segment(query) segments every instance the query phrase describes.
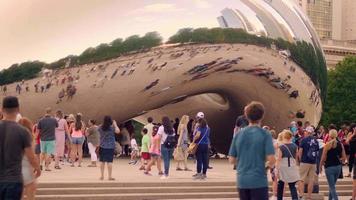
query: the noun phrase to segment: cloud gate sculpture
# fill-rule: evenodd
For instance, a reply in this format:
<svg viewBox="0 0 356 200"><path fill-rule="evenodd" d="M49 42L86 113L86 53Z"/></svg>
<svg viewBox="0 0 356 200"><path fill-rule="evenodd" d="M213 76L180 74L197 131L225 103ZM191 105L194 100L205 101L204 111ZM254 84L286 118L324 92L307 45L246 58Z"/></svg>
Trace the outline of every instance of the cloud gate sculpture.
<svg viewBox="0 0 356 200"><path fill-rule="evenodd" d="M111 114L118 122L134 118L142 120L151 115L158 121L163 114L175 118L187 113L192 117L199 111L203 111L212 130L211 143L219 152L226 152L231 141L235 118L241 114L245 105L252 100L262 101L266 108L264 124L273 127L278 131L288 126L291 121L302 120L317 125L320 119L326 90L326 65L318 38L309 20L297 5L290 0L239 0L237 8L229 5L214 17L218 28L181 29L163 45L122 54L118 57L93 63L80 64L72 67L54 70L52 75L43 76L26 81L31 89L29 93L23 92L19 95L22 105L22 114L35 120L42 115L45 107L62 109L69 113L83 112L85 117L101 120L104 115ZM76 89L74 97L64 97L62 101L57 100L63 90L70 91L69 80ZM34 85L46 87L49 80L51 84L50 88L46 93L34 92ZM12 84L8 86L8 93L15 91L16 84Z"/></svg>

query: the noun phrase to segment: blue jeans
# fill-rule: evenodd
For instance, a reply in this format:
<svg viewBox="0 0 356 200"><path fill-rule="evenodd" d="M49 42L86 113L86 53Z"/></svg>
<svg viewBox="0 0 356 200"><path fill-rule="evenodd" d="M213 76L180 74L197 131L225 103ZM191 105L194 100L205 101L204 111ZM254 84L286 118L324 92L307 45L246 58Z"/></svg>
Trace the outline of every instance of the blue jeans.
<svg viewBox="0 0 356 200"><path fill-rule="evenodd" d="M23 184L21 183L0 183L0 199L3 200L21 200L23 188Z"/></svg>
<svg viewBox="0 0 356 200"><path fill-rule="evenodd" d="M164 164L164 173L167 177L169 174L170 162L174 149L172 148L167 148L163 145L161 145L161 153Z"/></svg>
<svg viewBox="0 0 356 200"><path fill-rule="evenodd" d="M197 168L197 173L201 173L206 174L208 167L208 150L209 152L208 144L199 144L196 152Z"/></svg>
<svg viewBox="0 0 356 200"><path fill-rule="evenodd" d="M325 168L325 172L327 180L329 187L329 200L338 200L338 198L335 185L336 185L337 180L341 172L341 165L337 165L339 166L332 166Z"/></svg>

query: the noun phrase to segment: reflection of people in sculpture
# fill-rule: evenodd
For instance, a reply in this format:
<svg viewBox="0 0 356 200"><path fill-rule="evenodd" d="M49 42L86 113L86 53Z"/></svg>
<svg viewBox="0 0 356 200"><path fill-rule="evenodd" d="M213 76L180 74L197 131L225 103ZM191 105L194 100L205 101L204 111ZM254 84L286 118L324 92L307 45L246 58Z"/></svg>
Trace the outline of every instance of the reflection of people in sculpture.
<svg viewBox="0 0 356 200"><path fill-rule="evenodd" d="M147 86L145 87L144 91L146 91L157 85L159 83L159 79L156 79L155 81L151 83Z"/></svg>
<svg viewBox="0 0 356 200"><path fill-rule="evenodd" d="M289 118L296 118L303 119L305 116L306 111L301 109L300 109L296 112L294 112L290 111Z"/></svg>
<svg viewBox="0 0 356 200"><path fill-rule="evenodd" d="M59 93L58 95L58 99L57 104L63 101L61 100L63 99L65 95L65 91L63 88Z"/></svg>
<svg viewBox="0 0 356 200"><path fill-rule="evenodd" d="M294 90L294 92L293 90L289 96L289 98L295 98L296 99L299 95L299 91L298 90Z"/></svg>

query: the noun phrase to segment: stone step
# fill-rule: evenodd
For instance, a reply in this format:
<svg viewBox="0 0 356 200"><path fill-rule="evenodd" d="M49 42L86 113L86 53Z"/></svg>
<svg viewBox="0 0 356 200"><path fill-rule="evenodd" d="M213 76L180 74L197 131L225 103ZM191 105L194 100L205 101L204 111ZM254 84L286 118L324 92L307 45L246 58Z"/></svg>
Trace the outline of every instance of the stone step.
<svg viewBox="0 0 356 200"><path fill-rule="evenodd" d="M203 192L207 191L212 192L236 192L235 186L202 186L197 186L191 187L181 186L175 187L171 186L157 187L91 187L69 188L39 188L37 194L40 195L53 195L86 194L109 194L121 193L119 194L128 193L186 193ZM346 186L348 185L341 185L337 187L337 191L352 191L352 185ZM320 193L324 193L328 191L328 186L320 186ZM286 192L290 191L287 188ZM272 190L270 187L270 191Z"/></svg>
<svg viewBox="0 0 356 200"><path fill-rule="evenodd" d="M38 184L38 188L70 188L89 187L93 187L97 188L104 187L160 187L169 186L173 187L186 186L196 186L197 184L200 186L236 186L236 182L223 182L205 181L201 181L179 182L173 182L165 181L163 182L126 182L128 183L122 182L68 182L58 182L44 183L40 183ZM340 186L344 185L348 186L352 185L352 181L350 180L344 180L336 182L339 187ZM327 186L327 182L325 181L320 181L319 184L321 186Z"/></svg>
<svg viewBox="0 0 356 200"><path fill-rule="evenodd" d="M136 200L171 199L199 199L232 198L237 198L238 194L235 192L204 192L202 193L159 193L149 194L145 193L123 194L89 194L67 195L37 195L35 199L44 199L49 200L53 199L60 200L109 200L113 199L120 200ZM320 200L324 199L323 195L317 194L313 194L312 199L315 200ZM289 196L288 192L285 196Z"/></svg>

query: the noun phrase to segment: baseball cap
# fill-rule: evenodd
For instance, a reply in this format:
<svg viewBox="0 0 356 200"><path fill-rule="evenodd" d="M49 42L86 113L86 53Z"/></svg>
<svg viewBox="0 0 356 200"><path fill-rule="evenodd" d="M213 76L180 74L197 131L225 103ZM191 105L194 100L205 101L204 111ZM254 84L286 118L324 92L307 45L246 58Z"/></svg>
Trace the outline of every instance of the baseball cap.
<svg viewBox="0 0 356 200"><path fill-rule="evenodd" d="M204 118L204 116L205 116L203 112L198 112L196 116L199 118Z"/></svg>
<svg viewBox="0 0 356 200"><path fill-rule="evenodd" d="M17 108L19 107L19 102L17 97L12 96L8 96L4 98L2 104L2 108L6 109Z"/></svg>
<svg viewBox="0 0 356 200"><path fill-rule="evenodd" d="M310 133L313 133L314 132L314 128L310 126L308 126L305 130Z"/></svg>

